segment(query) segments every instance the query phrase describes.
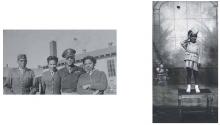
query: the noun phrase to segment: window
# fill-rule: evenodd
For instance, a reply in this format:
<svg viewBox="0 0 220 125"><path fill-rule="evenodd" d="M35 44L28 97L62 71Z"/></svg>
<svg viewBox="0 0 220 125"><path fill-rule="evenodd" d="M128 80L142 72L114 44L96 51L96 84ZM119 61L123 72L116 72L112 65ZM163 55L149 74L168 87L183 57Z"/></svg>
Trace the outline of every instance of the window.
<svg viewBox="0 0 220 125"><path fill-rule="evenodd" d="M109 60L107 60L108 74L109 77L113 77L116 76L115 67L115 60L113 59Z"/></svg>

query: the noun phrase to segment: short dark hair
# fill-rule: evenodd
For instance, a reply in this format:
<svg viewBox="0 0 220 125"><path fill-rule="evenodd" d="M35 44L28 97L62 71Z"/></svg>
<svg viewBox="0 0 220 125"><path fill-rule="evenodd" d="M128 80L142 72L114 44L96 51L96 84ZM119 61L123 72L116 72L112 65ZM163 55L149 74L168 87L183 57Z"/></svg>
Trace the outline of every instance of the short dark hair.
<svg viewBox="0 0 220 125"><path fill-rule="evenodd" d="M191 36L192 32L192 30L189 30L188 32L188 36Z"/></svg>
<svg viewBox="0 0 220 125"><path fill-rule="evenodd" d="M89 59L90 60L94 63L92 64L96 64L96 60L95 57L91 56L87 56L83 58L83 65L85 62L85 60Z"/></svg>
<svg viewBox="0 0 220 125"><path fill-rule="evenodd" d="M55 56L49 56L47 59L48 64L50 60L52 60L56 61L57 64L58 62L58 58Z"/></svg>

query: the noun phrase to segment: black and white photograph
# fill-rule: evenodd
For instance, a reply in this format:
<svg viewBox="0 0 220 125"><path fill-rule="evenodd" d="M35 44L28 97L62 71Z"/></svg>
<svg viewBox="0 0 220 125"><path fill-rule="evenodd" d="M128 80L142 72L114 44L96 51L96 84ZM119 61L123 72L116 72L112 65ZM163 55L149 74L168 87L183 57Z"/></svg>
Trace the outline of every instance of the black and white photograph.
<svg viewBox="0 0 220 125"><path fill-rule="evenodd" d="M0 47L2 61L0 71L1 78L0 97L0 125L100 125L133 125L172 124L204 124L218 124L219 120L218 85L218 38L219 34L218 29L218 1L160 1L138 0L0 0Z"/></svg>
<svg viewBox="0 0 220 125"><path fill-rule="evenodd" d="M3 93L6 95L10 94L15 95L30 95L28 94L37 95L116 95L117 90L116 71L116 66L117 62L116 57L116 30L9 30L5 29L3 33Z"/></svg>
<svg viewBox="0 0 220 125"><path fill-rule="evenodd" d="M218 1L153 1L153 42L152 48L153 58L153 122L156 123L218 123Z"/></svg>

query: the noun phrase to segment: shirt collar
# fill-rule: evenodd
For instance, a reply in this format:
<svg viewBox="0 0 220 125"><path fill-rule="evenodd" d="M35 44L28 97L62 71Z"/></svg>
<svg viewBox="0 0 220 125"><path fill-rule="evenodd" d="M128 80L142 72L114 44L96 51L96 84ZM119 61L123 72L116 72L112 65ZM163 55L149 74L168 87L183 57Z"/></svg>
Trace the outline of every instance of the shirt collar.
<svg viewBox="0 0 220 125"><path fill-rule="evenodd" d="M92 75L94 73L95 69L94 69L90 71L89 74L90 75Z"/></svg>
<svg viewBox="0 0 220 125"><path fill-rule="evenodd" d="M57 70L56 68L55 71L53 71L49 70L50 74L53 76Z"/></svg>
<svg viewBox="0 0 220 125"><path fill-rule="evenodd" d="M56 72L57 70L56 68L54 71L48 70L51 72Z"/></svg>
<svg viewBox="0 0 220 125"><path fill-rule="evenodd" d="M27 68L22 69L21 67L18 67L18 70L21 71L25 71L26 69Z"/></svg>
<svg viewBox="0 0 220 125"><path fill-rule="evenodd" d="M72 73L77 70L77 67L74 65L71 67L66 66L66 70L68 73Z"/></svg>
<svg viewBox="0 0 220 125"><path fill-rule="evenodd" d="M24 74L26 70L26 68L22 69L23 68L18 67L18 71L22 74Z"/></svg>

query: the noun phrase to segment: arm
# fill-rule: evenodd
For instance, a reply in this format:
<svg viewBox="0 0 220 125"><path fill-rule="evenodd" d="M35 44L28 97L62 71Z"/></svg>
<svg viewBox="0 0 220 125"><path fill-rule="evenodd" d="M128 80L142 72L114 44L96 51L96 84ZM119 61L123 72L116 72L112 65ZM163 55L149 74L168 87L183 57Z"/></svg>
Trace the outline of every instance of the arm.
<svg viewBox="0 0 220 125"><path fill-rule="evenodd" d="M201 60L202 52L202 47L201 43L199 43L198 54L199 57L198 61L198 65L200 68L201 64Z"/></svg>
<svg viewBox="0 0 220 125"><path fill-rule="evenodd" d="M106 89L108 84L106 74L103 72L101 72L100 78L98 82L94 83L90 86L90 89L103 90L105 90Z"/></svg>
<svg viewBox="0 0 220 125"><path fill-rule="evenodd" d="M41 89L41 94L45 94L46 86L45 81L42 80Z"/></svg>
<svg viewBox="0 0 220 125"><path fill-rule="evenodd" d="M33 82L33 86L36 86L37 93L40 93L41 91L42 86L41 79L40 78L42 77L37 76L39 77L35 77Z"/></svg>
<svg viewBox="0 0 220 125"><path fill-rule="evenodd" d="M62 92L62 84L61 86L62 79L62 74L60 70L58 70L57 73L57 77L59 77L59 90L58 90L61 95Z"/></svg>
<svg viewBox="0 0 220 125"><path fill-rule="evenodd" d="M58 75L59 79L58 86L58 90L59 92L57 93L61 94L61 77L59 76Z"/></svg>
<svg viewBox="0 0 220 125"><path fill-rule="evenodd" d="M29 72L31 73L31 77L30 84L31 82L30 90L30 94L36 94L37 90L37 85L35 81L36 79L35 80L35 75L33 71Z"/></svg>
<svg viewBox="0 0 220 125"><path fill-rule="evenodd" d="M186 50L187 50L188 43L189 41L187 40L189 39L185 40L180 43L182 47Z"/></svg>
<svg viewBox="0 0 220 125"><path fill-rule="evenodd" d="M83 88L83 85L85 85L84 82L85 82L83 77L82 74L79 78L77 86L77 93L80 94L84 94L88 93L88 90Z"/></svg>
<svg viewBox="0 0 220 125"><path fill-rule="evenodd" d="M43 80L43 76L41 76L37 78L37 80L39 84L38 86L39 90L39 94L45 94L45 86L46 88L45 83Z"/></svg>
<svg viewBox="0 0 220 125"><path fill-rule="evenodd" d="M13 71L9 71L5 81L3 85L4 90L4 94L13 94L12 85L12 76L11 72Z"/></svg>

